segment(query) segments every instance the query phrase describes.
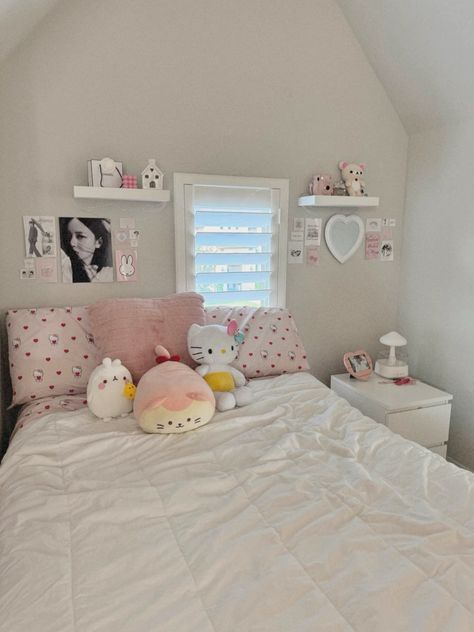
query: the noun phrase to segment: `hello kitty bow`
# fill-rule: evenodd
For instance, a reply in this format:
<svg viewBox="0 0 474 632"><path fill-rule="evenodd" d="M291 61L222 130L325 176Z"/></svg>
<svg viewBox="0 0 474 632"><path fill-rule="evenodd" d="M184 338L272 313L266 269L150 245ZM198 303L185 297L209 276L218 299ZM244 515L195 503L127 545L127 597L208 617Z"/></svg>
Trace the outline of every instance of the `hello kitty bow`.
<svg viewBox="0 0 474 632"><path fill-rule="evenodd" d="M235 341L237 344L241 344L243 342L244 338L244 337L243 333L238 330L238 325L236 321L235 320L231 320L228 325L227 328L227 332L228 334L233 336Z"/></svg>

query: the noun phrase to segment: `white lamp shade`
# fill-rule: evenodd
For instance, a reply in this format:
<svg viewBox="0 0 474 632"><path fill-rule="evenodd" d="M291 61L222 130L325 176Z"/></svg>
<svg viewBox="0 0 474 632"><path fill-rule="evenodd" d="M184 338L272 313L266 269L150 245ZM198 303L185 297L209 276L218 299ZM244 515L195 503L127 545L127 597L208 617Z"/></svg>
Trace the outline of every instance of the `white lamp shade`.
<svg viewBox="0 0 474 632"><path fill-rule="evenodd" d="M404 346L407 345L407 340L402 336L398 332L393 331L384 335L379 339L382 344L392 347Z"/></svg>

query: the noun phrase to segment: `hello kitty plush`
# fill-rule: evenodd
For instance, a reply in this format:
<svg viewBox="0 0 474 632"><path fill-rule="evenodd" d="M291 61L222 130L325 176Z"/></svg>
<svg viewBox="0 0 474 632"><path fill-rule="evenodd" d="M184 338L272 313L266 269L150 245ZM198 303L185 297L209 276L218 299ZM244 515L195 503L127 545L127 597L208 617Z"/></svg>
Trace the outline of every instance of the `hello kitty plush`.
<svg viewBox="0 0 474 632"><path fill-rule="evenodd" d="M87 392L87 401L89 408L94 415L104 420L109 420L114 417L124 416L131 412L133 407L133 398L135 389L130 372L118 359L112 361L110 358L104 358L101 364L93 370L88 381Z"/></svg>
<svg viewBox="0 0 474 632"><path fill-rule="evenodd" d="M201 326L193 323L188 331L188 350L191 356L199 365L196 369L197 373L202 376L214 393L216 401L216 406L219 411L224 411L251 403L253 399L252 391L246 385L246 378L240 371L229 365L238 356L239 344L244 337L238 331L237 321L231 320L227 326L213 325Z"/></svg>
<svg viewBox="0 0 474 632"><path fill-rule="evenodd" d="M364 164L349 163L345 161L341 161L339 165L344 183L345 183L346 190L349 196L362 196L366 194L366 188L365 183L362 178L366 165Z"/></svg>

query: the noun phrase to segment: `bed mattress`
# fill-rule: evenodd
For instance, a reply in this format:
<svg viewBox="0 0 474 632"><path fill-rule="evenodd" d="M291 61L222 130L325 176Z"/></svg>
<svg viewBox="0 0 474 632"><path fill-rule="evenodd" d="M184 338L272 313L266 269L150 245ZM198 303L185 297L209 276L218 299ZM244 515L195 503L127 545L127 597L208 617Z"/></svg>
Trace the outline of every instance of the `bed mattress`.
<svg viewBox="0 0 474 632"><path fill-rule="evenodd" d="M308 374L295 374L251 382L256 401L248 407L216 415L208 425L183 435L145 435L131 417L105 422L94 420L87 409L48 413L17 431L1 467L0 631L10 632L166 632L337 631L474 631L474 476L365 417Z"/></svg>

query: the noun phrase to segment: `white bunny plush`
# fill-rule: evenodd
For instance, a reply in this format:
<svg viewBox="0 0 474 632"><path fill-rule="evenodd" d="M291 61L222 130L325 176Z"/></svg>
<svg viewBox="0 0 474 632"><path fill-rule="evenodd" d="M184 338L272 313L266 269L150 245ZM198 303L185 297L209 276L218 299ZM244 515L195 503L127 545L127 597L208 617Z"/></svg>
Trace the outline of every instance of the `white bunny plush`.
<svg viewBox="0 0 474 632"><path fill-rule="evenodd" d="M252 391L246 385L246 378L240 371L229 365L238 356L239 342L244 338L237 330L237 322L233 319L227 327L218 325L201 326L196 324L191 325L187 335L188 349L191 356L199 365L196 369L197 373L202 376L214 393L217 410L224 411L251 403L253 399Z"/></svg>
<svg viewBox="0 0 474 632"><path fill-rule="evenodd" d="M89 408L94 415L105 420L109 420L114 417L123 416L131 412L133 407L133 398L136 390L133 384L132 377L128 369L123 365L119 359L113 361L109 358L104 358L101 364L93 370L90 376L87 388L87 401Z"/></svg>

